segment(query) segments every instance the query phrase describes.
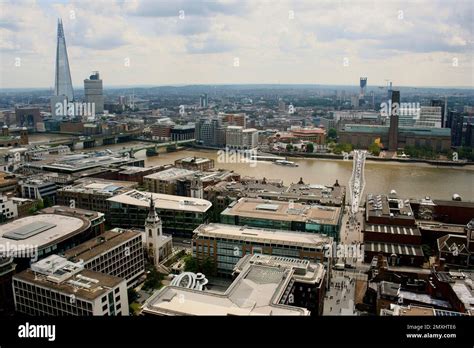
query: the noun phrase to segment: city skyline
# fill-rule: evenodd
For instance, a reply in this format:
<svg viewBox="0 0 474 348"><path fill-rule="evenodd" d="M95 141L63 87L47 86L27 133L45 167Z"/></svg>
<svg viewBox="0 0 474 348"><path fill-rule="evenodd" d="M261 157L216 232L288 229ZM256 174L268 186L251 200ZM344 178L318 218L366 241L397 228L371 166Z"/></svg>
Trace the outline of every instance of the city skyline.
<svg viewBox="0 0 474 348"><path fill-rule="evenodd" d="M81 86L83 80L94 70L101 71L105 88L113 86L147 86L210 84L300 84L323 85L357 85L360 76L368 76L368 86L384 86L387 80L395 81L398 86L470 88L473 84L472 63L472 6L466 1L456 1L455 6L445 1L432 2L416 1L403 4L363 1L347 3L284 1L273 3L253 3L245 1L207 2L179 1L175 2L119 1L108 2L107 6L87 1L2 2L0 54L2 59L0 88L52 88L54 84L55 27L58 18L62 18L67 39L70 69L74 86Z"/></svg>

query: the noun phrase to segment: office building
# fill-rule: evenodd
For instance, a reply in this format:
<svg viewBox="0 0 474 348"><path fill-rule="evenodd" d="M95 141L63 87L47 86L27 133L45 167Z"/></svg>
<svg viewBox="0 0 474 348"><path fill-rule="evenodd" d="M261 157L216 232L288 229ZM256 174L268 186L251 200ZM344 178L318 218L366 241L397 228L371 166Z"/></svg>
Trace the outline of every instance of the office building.
<svg viewBox="0 0 474 348"><path fill-rule="evenodd" d="M67 52L66 43L62 20L58 19L57 38L56 60L55 77L55 85L54 94L51 98L51 111L54 118L61 118L66 115L65 113L59 114L56 112L58 103L62 104L74 101L74 97L71 76Z"/></svg>
<svg viewBox="0 0 474 348"><path fill-rule="evenodd" d="M442 113L443 111L441 107L437 106L425 107L427 106L422 106L420 110L420 118L416 121L415 125L416 127L435 128L443 128L442 125L443 120Z"/></svg>
<svg viewBox="0 0 474 348"><path fill-rule="evenodd" d="M208 108L208 97L207 93L200 95L200 108Z"/></svg>
<svg viewBox="0 0 474 348"><path fill-rule="evenodd" d="M443 271L433 272L432 282L430 283L431 289L437 296L448 300L453 310L462 313L472 316L474 315L474 293L473 289L474 275L474 271L469 269L458 270L454 269L450 271Z"/></svg>
<svg viewBox="0 0 474 348"><path fill-rule="evenodd" d="M84 80L84 86L85 102L94 107L91 109L96 111L94 112L101 115L104 111L104 103L103 88L103 84L98 71L95 71L89 78ZM90 116L96 116L95 115Z"/></svg>
<svg viewBox="0 0 474 348"><path fill-rule="evenodd" d="M187 123L189 124L181 125L174 125L170 130L170 140L173 141L177 141L190 140L195 139L195 124L193 123Z"/></svg>
<svg viewBox="0 0 474 348"><path fill-rule="evenodd" d="M394 192L389 195L378 195L368 194L366 204L366 213L364 225L362 227L364 238L364 261L368 263L372 261L373 257L380 254L386 257L391 265L398 265L421 266L424 261L424 255L421 247L422 241L422 237L419 229L416 225L415 216L408 201L401 199Z"/></svg>
<svg viewBox="0 0 474 348"><path fill-rule="evenodd" d="M121 194L130 190L137 188L138 184L139 183L127 181L116 181L94 178L83 178L75 181L75 184L61 188L57 191L57 204L68 206L72 205L78 208L107 213L107 199L116 195Z"/></svg>
<svg viewBox="0 0 474 348"><path fill-rule="evenodd" d="M105 232L96 237L66 251L62 254L67 260L76 263L82 261L85 268L95 272L99 272L125 279L129 288L134 285L137 281L145 272L143 232L116 228Z"/></svg>
<svg viewBox="0 0 474 348"><path fill-rule="evenodd" d="M194 157L196 156L192 157L188 157L179 159L174 162L175 167L177 168L181 168L193 171L206 171L214 168L214 160L208 158Z"/></svg>
<svg viewBox="0 0 474 348"><path fill-rule="evenodd" d="M28 179L20 183L20 188L22 197L35 200L49 200L50 205L56 203L57 184L54 182L37 177Z"/></svg>
<svg viewBox="0 0 474 348"><path fill-rule="evenodd" d="M195 133L196 141L201 145L211 147L224 147L226 139L225 136L225 128L220 117L214 117L212 118L202 118L196 123L195 128Z"/></svg>
<svg viewBox="0 0 474 348"><path fill-rule="evenodd" d="M12 278L15 273L16 265L12 257L6 256L2 256L0 253L0 316L4 316L13 314L14 310L13 296L12 285Z"/></svg>
<svg viewBox="0 0 474 348"><path fill-rule="evenodd" d="M0 193L5 194L9 193L7 192L12 192L12 193L16 192L18 185L18 178L13 174L5 172L0 171Z"/></svg>
<svg viewBox="0 0 474 348"><path fill-rule="evenodd" d="M113 226L125 228L135 227L136 228L142 228L149 211L150 199L153 199L157 212L161 219L164 233L173 235L174 236L191 237L195 228L208 221L212 204L208 201L201 199L162 194L133 190L108 199L108 206L107 221Z"/></svg>
<svg viewBox="0 0 474 348"><path fill-rule="evenodd" d="M450 128L450 125L448 125L447 120L448 115L447 102L447 97L445 97L445 100L431 100L430 105L432 107L440 107L441 111L441 127L444 128Z"/></svg>
<svg viewBox="0 0 474 348"><path fill-rule="evenodd" d="M0 223L10 219L26 216L31 211L29 210L36 207L36 202L32 200L28 199L21 198L2 195L0 192Z"/></svg>
<svg viewBox="0 0 474 348"><path fill-rule="evenodd" d="M202 261L208 258L212 259L216 267L216 272L221 275L230 275L234 267L243 256L250 254L260 254L295 258L329 265L332 256L330 252L333 242L333 238L317 234L259 228L244 227L212 223L199 226L194 232L193 241L193 256Z"/></svg>
<svg viewBox="0 0 474 348"><path fill-rule="evenodd" d="M361 77L360 80L360 91L359 96L362 100L365 96L366 89L367 83L367 77Z"/></svg>
<svg viewBox="0 0 474 348"><path fill-rule="evenodd" d="M464 117L461 113L453 111L449 111L448 115L448 121L449 123L448 128L451 128L451 138L452 146L459 147L457 146L462 146L463 142L463 131Z"/></svg>
<svg viewBox="0 0 474 348"><path fill-rule="evenodd" d="M231 315L248 316L254 315L277 316L295 316L321 315L325 290L326 273L323 265L305 260L299 260L291 258L259 255L248 256L243 258L235 268L234 274L236 278L224 293L208 292L176 286L168 286L158 291L147 300L143 308L143 315L163 315L168 316L191 315L208 315L227 316Z"/></svg>
<svg viewBox="0 0 474 348"><path fill-rule="evenodd" d="M125 166L133 166L144 167L144 160L132 158L118 154L113 154L103 151L82 153L66 155L50 161L40 162L33 162L28 164L28 167L34 170L71 174L76 174L100 167L103 168L115 168Z"/></svg>
<svg viewBox="0 0 474 348"><path fill-rule="evenodd" d="M246 226L315 233L323 234L332 237L335 241L339 241L339 234L342 215L342 209L338 207L321 206L313 205L306 205L299 203L249 198L242 198L237 201L231 203L228 208L221 213L221 222L233 225Z"/></svg>
<svg viewBox="0 0 474 348"><path fill-rule="evenodd" d="M18 270L24 269L29 264L30 260L36 260L45 257L54 253L60 253L103 232L104 226L104 214L78 209L57 206L41 210L37 215L32 215L17 219L2 225L0 232L0 243L15 260L18 266Z"/></svg>
<svg viewBox="0 0 474 348"><path fill-rule="evenodd" d="M228 126L226 129L226 147L231 149L248 150L255 149L258 145L258 131L253 128L245 129L240 126Z"/></svg>
<svg viewBox="0 0 474 348"><path fill-rule="evenodd" d="M101 178L106 180L121 181L127 181L139 183L141 186L143 183L143 178L148 175L167 169L172 168L172 164L168 164L164 165L159 165L151 167L123 166L118 167L120 168L107 168L107 170L93 175L94 177Z"/></svg>
<svg viewBox="0 0 474 348"><path fill-rule="evenodd" d="M171 168L156 173L145 176L143 180L144 185L148 191L152 192L165 194L172 195L176 195L177 191L178 179L187 177L191 177L197 172L186 169L180 168Z"/></svg>
<svg viewBox="0 0 474 348"><path fill-rule="evenodd" d="M129 316L127 287L125 279L85 269L81 262L74 263L56 255L52 255L47 258L35 263L28 269L13 276L13 287L15 308L17 312L28 315L42 316Z"/></svg>
<svg viewBox="0 0 474 348"><path fill-rule="evenodd" d="M291 133L295 139L296 139L307 142L311 142L319 145L323 145L326 143L325 136L326 138L326 133L323 129L319 128L307 127L300 128L302 127L296 127L298 128L293 128L291 129Z"/></svg>
<svg viewBox="0 0 474 348"><path fill-rule="evenodd" d="M42 119L39 108L22 107L20 108L15 108L16 123L17 127L25 127L31 131L36 131L38 123L42 123Z"/></svg>
<svg viewBox="0 0 474 348"><path fill-rule="evenodd" d="M222 122L226 124L228 126L239 126L245 129L247 125L246 120L246 115L243 113L234 113L230 114L224 113L226 114L219 114L222 118Z"/></svg>
<svg viewBox="0 0 474 348"><path fill-rule="evenodd" d="M170 140L171 136L171 131L175 125L176 124L169 119L170 118L166 118L164 119L160 119L154 124L150 126L151 135L154 140L159 140L166 141Z"/></svg>
<svg viewBox="0 0 474 348"><path fill-rule="evenodd" d="M464 146L469 147L474 147L474 124L470 123L467 123L466 128L466 130L464 138Z"/></svg>
<svg viewBox="0 0 474 348"><path fill-rule="evenodd" d="M380 316L413 316L417 317L424 316L438 316L445 317L460 316L467 315L462 313L448 310L437 309L432 307L426 306L408 305L390 304L390 307L381 309Z"/></svg>

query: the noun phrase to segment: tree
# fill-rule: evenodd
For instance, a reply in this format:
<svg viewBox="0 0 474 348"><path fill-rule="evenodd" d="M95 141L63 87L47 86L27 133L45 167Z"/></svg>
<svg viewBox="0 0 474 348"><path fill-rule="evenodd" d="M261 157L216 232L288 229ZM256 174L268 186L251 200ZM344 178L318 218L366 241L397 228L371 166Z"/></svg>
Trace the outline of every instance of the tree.
<svg viewBox="0 0 474 348"><path fill-rule="evenodd" d="M328 132L328 138L335 139L337 138L337 132L335 128L330 128Z"/></svg>
<svg viewBox="0 0 474 348"><path fill-rule="evenodd" d="M45 208L49 207L53 205L53 202L50 197L45 197L43 200L43 204Z"/></svg>
<svg viewBox="0 0 474 348"><path fill-rule="evenodd" d="M131 288L127 290L128 294L128 298L129 304L130 304L136 300L137 298L138 300L138 295L137 291L132 288Z"/></svg>
<svg viewBox="0 0 474 348"><path fill-rule="evenodd" d="M286 147L287 152L288 151L292 151L293 149L293 145L291 144L287 144Z"/></svg>
<svg viewBox="0 0 474 348"><path fill-rule="evenodd" d="M212 259L209 257L207 257L202 263L200 268L202 273L206 275L211 275L215 273L215 265L213 259Z"/></svg>
<svg viewBox="0 0 474 348"><path fill-rule="evenodd" d="M375 156L379 156L380 152L380 148L379 145L374 142L370 146L369 144L368 150Z"/></svg>
<svg viewBox="0 0 474 348"><path fill-rule="evenodd" d="M188 272L192 272L194 273L198 272L199 268L199 265L197 259L190 255L187 255L184 259L185 266L184 267L184 271Z"/></svg>
<svg viewBox="0 0 474 348"><path fill-rule="evenodd" d="M338 144L333 148L333 152L336 154L340 154L343 152L349 153L353 150L353 146L350 144L344 143L342 144Z"/></svg>
<svg viewBox="0 0 474 348"><path fill-rule="evenodd" d="M43 200L39 200L37 201L36 210L40 210L44 208L45 207L44 202Z"/></svg>
<svg viewBox="0 0 474 348"><path fill-rule="evenodd" d="M311 153L315 152L314 151L314 144L310 142L311 143L306 144L306 152Z"/></svg>
<svg viewBox="0 0 474 348"><path fill-rule="evenodd" d="M163 275L157 272L157 271L154 267L150 267L149 272L151 272L147 274L147 277L145 282L143 286L143 290L153 289L157 289L161 287L161 282L163 278Z"/></svg>

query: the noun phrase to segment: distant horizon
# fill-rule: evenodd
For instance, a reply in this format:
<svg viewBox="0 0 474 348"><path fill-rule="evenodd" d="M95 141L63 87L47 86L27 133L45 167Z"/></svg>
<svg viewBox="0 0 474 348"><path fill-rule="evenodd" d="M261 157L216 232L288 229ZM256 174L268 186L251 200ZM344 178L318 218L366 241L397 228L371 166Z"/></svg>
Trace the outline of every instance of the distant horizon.
<svg viewBox="0 0 474 348"><path fill-rule="evenodd" d="M278 86L284 87L285 86L291 87L292 86L323 87L342 87L359 88L359 85L333 84L320 84L298 83L217 83L205 84L197 83L195 84L147 84L125 85L111 85L107 86L104 84L104 90L110 89L133 88L151 88L170 87L174 88L193 87L202 87L225 86L267 86L271 87ZM474 91L474 86L416 86L406 85L404 86L395 84L391 87L395 89L402 88L425 89L453 89L468 90L470 89ZM5 90L51 90L55 88L51 86L52 87L0 87L0 91ZM367 85L367 89L376 88L387 88L387 85ZM84 90L84 86L73 86L74 90Z"/></svg>

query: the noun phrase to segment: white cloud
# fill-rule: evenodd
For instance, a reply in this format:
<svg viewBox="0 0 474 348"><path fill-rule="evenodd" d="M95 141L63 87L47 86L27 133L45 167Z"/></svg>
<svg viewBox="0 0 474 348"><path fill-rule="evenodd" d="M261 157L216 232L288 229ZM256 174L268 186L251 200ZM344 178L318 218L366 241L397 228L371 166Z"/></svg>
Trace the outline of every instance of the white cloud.
<svg viewBox="0 0 474 348"><path fill-rule="evenodd" d="M56 25L57 17L63 18L74 85L82 85L82 80L93 70L100 70L105 86L131 84L215 83L275 83L357 84L358 76L368 76L369 84L384 84L384 80L389 78L399 85L425 85L472 86L473 53L472 4L467 1L417 1L401 2L292 0L272 1L245 1L149 0L106 1L86 0L54 3L46 0L17 2L19 1L0 2L0 55L2 62L0 87L43 87L53 85ZM11 69L16 57L22 58L22 67ZM240 67L235 69L231 63L236 56L240 58ZM455 56L460 65L453 70L452 61ZM349 58L350 66L344 67L342 63L345 57ZM124 59L129 59L130 67L125 66ZM184 18L179 18L180 11L184 11Z"/></svg>

